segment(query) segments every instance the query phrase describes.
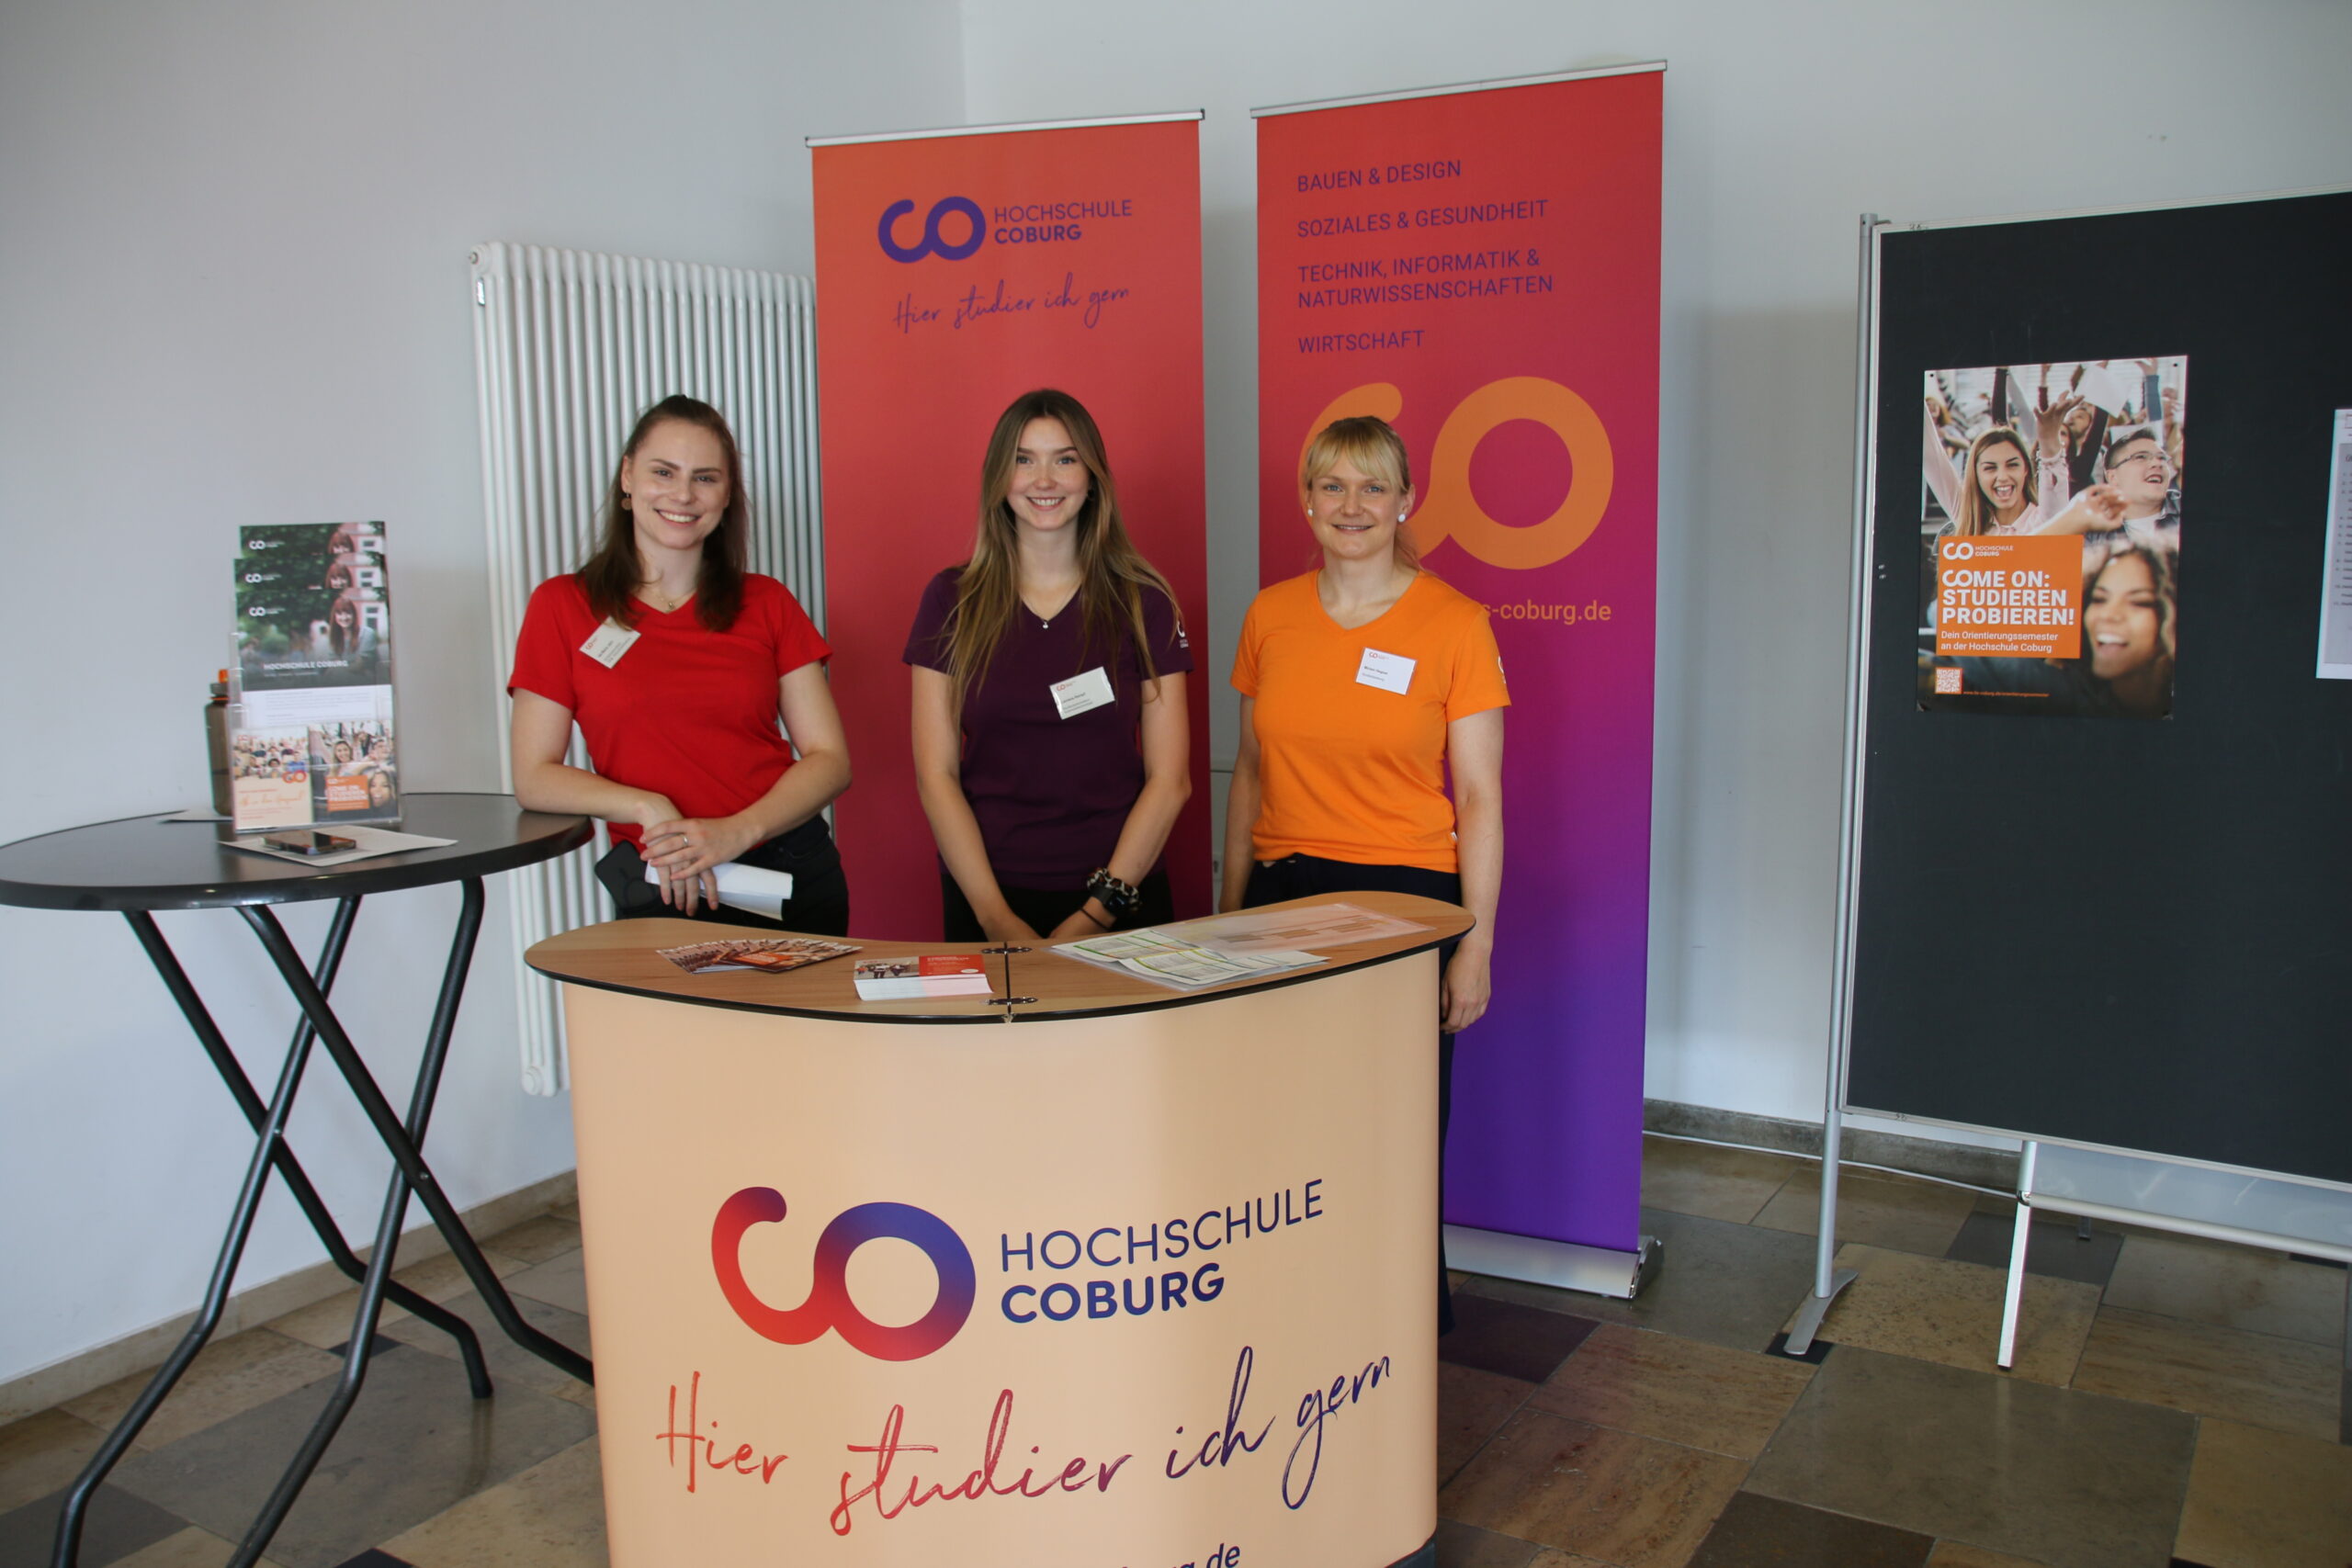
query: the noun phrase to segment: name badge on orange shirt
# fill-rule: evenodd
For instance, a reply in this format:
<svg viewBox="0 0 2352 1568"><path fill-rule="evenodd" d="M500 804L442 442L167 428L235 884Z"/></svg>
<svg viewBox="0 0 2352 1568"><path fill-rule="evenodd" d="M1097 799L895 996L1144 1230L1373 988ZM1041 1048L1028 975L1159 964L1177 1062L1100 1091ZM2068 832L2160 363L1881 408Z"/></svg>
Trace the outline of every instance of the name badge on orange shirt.
<svg viewBox="0 0 2352 1568"><path fill-rule="evenodd" d="M1099 666L1077 676L1050 685L1049 690L1060 718L1067 719L1115 702L1115 695L1104 668Z"/></svg>
<svg viewBox="0 0 2352 1568"><path fill-rule="evenodd" d="M1365 648L1355 677L1356 682L1399 694L1407 694L1417 662L1414 659Z"/></svg>
<svg viewBox="0 0 2352 1568"><path fill-rule="evenodd" d="M639 638L641 634L637 630L621 626L616 620L608 618L586 642L582 645L581 651L607 668L613 668Z"/></svg>

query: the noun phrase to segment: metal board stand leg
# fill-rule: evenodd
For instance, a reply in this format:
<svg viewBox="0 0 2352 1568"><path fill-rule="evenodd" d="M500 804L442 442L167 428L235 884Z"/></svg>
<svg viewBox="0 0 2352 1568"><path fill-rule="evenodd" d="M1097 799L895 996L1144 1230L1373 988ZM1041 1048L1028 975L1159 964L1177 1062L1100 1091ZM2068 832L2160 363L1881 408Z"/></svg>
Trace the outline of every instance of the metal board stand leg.
<svg viewBox="0 0 2352 1568"><path fill-rule="evenodd" d="M2345 1269L2345 1382L2343 1385L2343 1399L2335 1407L2335 1441L2352 1449L2352 1266Z"/></svg>
<svg viewBox="0 0 2352 1568"><path fill-rule="evenodd" d="M1877 319L1875 281L1877 215L1861 215L1858 318L1853 536L1849 604L1849 677L1845 710L1845 773L1841 795L1840 873L1832 982L1831 1023L1826 1086L1820 1205L1815 1288L1799 1309L1785 1342L1785 1354L1804 1357L1836 1296L1857 1277L1855 1270L1836 1269L1836 1208L1852 1019L1852 984L1862 805L1861 782L1867 739L1867 638L1871 602L1870 499L1873 475L1872 422Z"/></svg>
<svg viewBox="0 0 2352 1568"><path fill-rule="evenodd" d="M2007 1371L2013 1365L2030 1231L2033 1177L2040 1145L2030 1140L2023 1146L2018 1181L2018 1193L2005 1292L2005 1305L1996 1365Z"/></svg>

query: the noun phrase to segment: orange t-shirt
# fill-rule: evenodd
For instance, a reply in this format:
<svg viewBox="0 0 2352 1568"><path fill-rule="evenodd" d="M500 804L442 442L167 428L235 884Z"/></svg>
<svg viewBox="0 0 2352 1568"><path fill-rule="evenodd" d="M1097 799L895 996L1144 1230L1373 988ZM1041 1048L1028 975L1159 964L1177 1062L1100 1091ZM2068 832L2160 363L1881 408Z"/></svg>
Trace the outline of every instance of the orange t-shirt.
<svg viewBox="0 0 2352 1568"><path fill-rule="evenodd" d="M1268 587L1256 597L1245 617L1231 684L1254 703L1254 727L1260 749L1261 801L1253 840L1257 858L1271 861L1295 853L1362 864L1403 864L1452 873L1458 870L1454 812L1443 778L1448 725L1453 720L1509 704L1509 695L1487 611L1424 570L1385 614L1358 628L1340 628L1323 609L1314 572Z"/></svg>

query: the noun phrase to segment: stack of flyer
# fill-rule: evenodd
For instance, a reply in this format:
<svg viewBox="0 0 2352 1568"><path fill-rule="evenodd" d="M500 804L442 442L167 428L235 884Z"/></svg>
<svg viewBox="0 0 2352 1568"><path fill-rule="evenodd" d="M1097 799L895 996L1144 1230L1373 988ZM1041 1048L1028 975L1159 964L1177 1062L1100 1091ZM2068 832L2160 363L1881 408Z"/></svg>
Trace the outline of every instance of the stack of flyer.
<svg viewBox="0 0 2352 1568"><path fill-rule="evenodd" d="M241 531L236 566L236 608L230 743L234 831L401 820L400 774L393 712L391 626L382 522L254 525Z"/></svg>
<svg viewBox="0 0 2352 1568"><path fill-rule="evenodd" d="M981 953L930 955L887 960L861 961L854 967L855 987L862 1000L904 1000L957 997L989 997L993 993Z"/></svg>
<svg viewBox="0 0 2352 1568"><path fill-rule="evenodd" d="M1131 932L1112 933L1055 947L1053 951L1178 988L1189 989L1266 976L1326 962L1324 955L1304 950L1303 944L1342 945L1427 931L1429 927L1344 903L1214 917Z"/></svg>
<svg viewBox="0 0 2352 1568"><path fill-rule="evenodd" d="M1163 930L1109 934L1056 947L1053 951L1138 976L1156 983L1186 989L1261 977L1324 962L1318 954L1281 950L1243 953L1225 952L1180 941Z"/></svg>
<svg viewBox="0 0 2352 1568"><path fill-rule="evenodd" d="M658 954L691 975L737 970L758 970L775 973L787 972L859 951L858 946L813 938L786 937L768 939L722 939L657 950Z"/></svg>

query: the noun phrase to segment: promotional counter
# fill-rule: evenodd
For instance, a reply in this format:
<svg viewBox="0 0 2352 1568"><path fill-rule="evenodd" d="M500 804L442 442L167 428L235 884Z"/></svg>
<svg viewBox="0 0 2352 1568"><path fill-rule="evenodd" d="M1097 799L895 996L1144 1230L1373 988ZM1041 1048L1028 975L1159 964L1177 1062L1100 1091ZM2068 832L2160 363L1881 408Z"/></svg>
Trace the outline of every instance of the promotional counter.
<svg viewBox="0 0 2352 1568"><path fill-rule="evenodd" d="M970 1564L1021 1568L1386 1568L1430 1563L1435 1517L1438 946L1471 924L1453 905L1363 892L1272 908L1345 904L1421 926L1414 934L1317 947L1322 965L1190 993L1047 952L859 940L858 953L788 973L684 973L655 950L735 934L708 919L620 921L571 932L531 949L531 966L563 982L610 1551L616 1568ZM987 951L992 997L862 1003L853 983L858 961Z"/></svg>

